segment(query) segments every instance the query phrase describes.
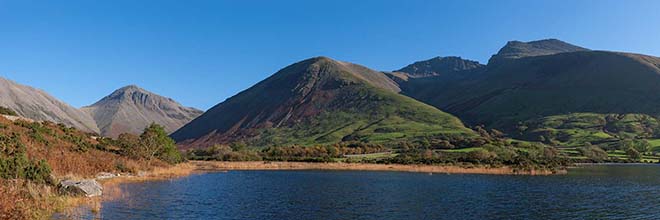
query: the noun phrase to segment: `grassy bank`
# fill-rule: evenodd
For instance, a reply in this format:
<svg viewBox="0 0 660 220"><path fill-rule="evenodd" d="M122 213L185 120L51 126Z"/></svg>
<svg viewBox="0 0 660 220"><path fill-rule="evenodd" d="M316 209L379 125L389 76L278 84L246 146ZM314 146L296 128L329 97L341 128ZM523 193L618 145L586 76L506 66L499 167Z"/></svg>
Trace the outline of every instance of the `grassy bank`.
<svg viewBox="0 0 660 220"><path fill-rule="evenodd" d="M72 197L58 191L58 185L61 180L74 179L91 179L102 172L129 174L136 174L143 170L152 173L159 173L163 170L173 170L172 161L177 162L183 159L165 132L157 126L152 126L140 136L131 137L131 142L101 138L96 138L94 134L90 134L61 124L56 124L49 122L37 122L18 118L10 120L4 117L0 117L0 219L49 219L51 214L72 206L84 203L100 203L83 197ZM169 141L169 148L164 148L167 144L162 144L162 140Z"/></svg>

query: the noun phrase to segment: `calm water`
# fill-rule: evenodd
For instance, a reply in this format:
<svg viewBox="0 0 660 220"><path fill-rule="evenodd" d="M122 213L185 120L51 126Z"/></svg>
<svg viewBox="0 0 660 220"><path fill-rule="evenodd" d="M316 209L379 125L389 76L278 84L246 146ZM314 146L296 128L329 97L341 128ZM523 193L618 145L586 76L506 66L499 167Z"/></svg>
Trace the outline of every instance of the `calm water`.
<svg viewBox="0 0 660 220"><path fill-rule="evenodd" d="M618 165L614 166L595 166L571 170L568 175L552 176L457 175L392 172L314 171L237 171L202 174L174 180L123 184L119 186L126 197L103 203L101 211L95 215L104 219L375 219L581 219L660 219L660 166L646 165Z"/></svg>

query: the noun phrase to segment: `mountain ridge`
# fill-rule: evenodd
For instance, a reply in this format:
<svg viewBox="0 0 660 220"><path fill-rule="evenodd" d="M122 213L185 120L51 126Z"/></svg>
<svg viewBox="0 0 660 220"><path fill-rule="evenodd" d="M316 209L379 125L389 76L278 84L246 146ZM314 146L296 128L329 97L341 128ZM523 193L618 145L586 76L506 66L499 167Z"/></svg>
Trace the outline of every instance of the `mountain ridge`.
<svg viewBox="0 0 660 220"><path fill-rule="evenodd" d="M51 121L57 123L62 123L66 125L78 128L86 132L98 133L100 131L92 118L83 112L67 104L52 96L43 90L17 83L11 80L0 77L0 105L11 109L16 112L19 116L39 121Z"/></svg>

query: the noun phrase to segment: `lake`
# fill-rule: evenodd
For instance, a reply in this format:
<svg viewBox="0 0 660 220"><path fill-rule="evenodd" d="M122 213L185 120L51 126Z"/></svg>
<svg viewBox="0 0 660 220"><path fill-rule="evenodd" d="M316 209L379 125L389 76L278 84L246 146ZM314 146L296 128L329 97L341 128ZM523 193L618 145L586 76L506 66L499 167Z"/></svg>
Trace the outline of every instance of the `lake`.
<svg viewBox="0 0 660 220"><path fill-rule="evenodd" d="M536 176L439 174L396 172L327 171L236 171L198 174L179 179L136 183L125 183L118 186L123 195L113 200L103 202L100 212L94 214L88 213L83 218L124 219L368 219L376 220L385 219L660 219L660 165L606 165L571 169L567 175Z"/></svg>

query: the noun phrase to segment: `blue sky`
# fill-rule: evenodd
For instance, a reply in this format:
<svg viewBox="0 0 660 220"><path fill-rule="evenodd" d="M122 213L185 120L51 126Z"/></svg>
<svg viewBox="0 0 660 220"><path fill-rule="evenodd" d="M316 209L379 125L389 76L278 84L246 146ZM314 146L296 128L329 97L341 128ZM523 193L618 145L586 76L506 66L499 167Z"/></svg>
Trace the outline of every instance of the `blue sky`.
<svg viewBox="0 0 660 220"><path fill-rule="evenodd" d="M412 62L437 56L455 55L485 63L487 59L509 40L527 41L548 38L556 38L591 49L625 51L660 56L660 1L571 0L543 1L472 0L460 1L388 1L384 0L362 1L249 1L194 1L165 0L149 1L126 0L100 1L56 1L0 0L0 76L43 89L66 102L78 107L90 104L123 85L136 84L146 89L174 99L185 105L205 110L263 79L289 64L310 57L322 55L357 63L379 70L395 70Z"/></svg>

